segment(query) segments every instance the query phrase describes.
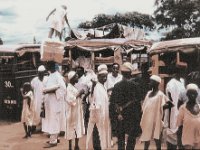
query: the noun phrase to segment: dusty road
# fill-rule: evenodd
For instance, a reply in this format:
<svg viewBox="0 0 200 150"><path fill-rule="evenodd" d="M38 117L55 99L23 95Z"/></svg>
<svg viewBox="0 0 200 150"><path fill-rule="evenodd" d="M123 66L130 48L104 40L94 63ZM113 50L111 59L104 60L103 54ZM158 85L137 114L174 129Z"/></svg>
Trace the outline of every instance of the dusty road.
<svg viewBox="0 0 200 150"><path fill-rule="evenodd" d="M34 134L33 133L32 138L27 139L23 139L24 133L23 128L21 123L14 123L10 124L0 124L0 135L1 133L0 140L0 150L48 150L46 149L48 148L44 149L43 147L48 139L46 135L44 134ZM68 145L66 140L62 137L61 138L61 143L56 147L50 148L48 149L55 150L66 150L68 149ZM80 141L79 143L81 150L85 150L85 137L83 137ZM143 148L143 144L141 144L138 140L136 147L138 150ZM152 141L150 149L155 149L155 145ZM117 146L116 146L112 149L117 149Z"/></svg>

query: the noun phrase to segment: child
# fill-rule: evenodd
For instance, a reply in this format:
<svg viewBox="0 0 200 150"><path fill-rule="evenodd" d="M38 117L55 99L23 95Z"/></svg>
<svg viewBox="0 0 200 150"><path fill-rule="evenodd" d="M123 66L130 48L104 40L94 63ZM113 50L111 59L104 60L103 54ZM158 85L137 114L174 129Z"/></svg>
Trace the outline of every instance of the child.
<svg viewBox="0 0 200 150"><path fill-rule="evenodd" d="M31 90L31 86L29 82L25 82L27 83L24 83L22 90L21 88L21 92L23 99L23 105L21 118L21 122L23 122L25 133L26 135L23 137L26 138L31 137L31 132L32 128L34 108L33 101L33 92Z"/></svg>
<svg viewBox="0 0 200 150"><path fill-rule="evenodd" d="M71 29L69 24L68 22L67 15L66 17L67 11L66 13L67 7L64 5L60 5L62 6L58 7L51 11L49 15L47 16L46 21L48 21L49 17L52 15L49 34L48 37L48 38L52 38L53 33L55 32L55 36L58 36L61 41L62 37L62 31L64 28L64 23L66 22L69 28L70 29Z"/></svg>

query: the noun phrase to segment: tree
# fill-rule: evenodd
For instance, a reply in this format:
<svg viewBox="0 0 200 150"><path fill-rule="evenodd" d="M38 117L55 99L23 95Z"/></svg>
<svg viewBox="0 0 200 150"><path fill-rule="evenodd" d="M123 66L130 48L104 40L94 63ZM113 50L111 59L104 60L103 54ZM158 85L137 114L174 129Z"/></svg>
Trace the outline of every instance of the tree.
<svg viewBox="0 0 200 150"><path fill-rule="evenodd" d="M193 37L198 37L200 34L200 7L200 1L198 0L155 0L155 4L157 8L154 13L156 22L159 26L159 29L163 29L170 30L168 34L166 34L165 40L171 39L175 39Z"/></svg>
<svg viewBox="0 0 200 150"><path fill-rule="evenodd" d="M134 27L144 28L147 29L151 30L155 29L155 27L153 19L150 15L138 13L139 12L128 12L123 14L121 13L117 13L113 15L99 14L95 16L92 20L93 21L88 21L80 23L78 27L81 28L95 28L102 27L102 26L114 23L118 23L129 26Z"/></svg>

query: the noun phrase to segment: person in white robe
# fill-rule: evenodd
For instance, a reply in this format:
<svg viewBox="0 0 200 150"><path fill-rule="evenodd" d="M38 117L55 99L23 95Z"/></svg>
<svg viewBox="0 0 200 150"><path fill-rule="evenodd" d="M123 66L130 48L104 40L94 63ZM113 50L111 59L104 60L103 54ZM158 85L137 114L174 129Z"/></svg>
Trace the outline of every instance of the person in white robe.
<svg viewBox="0 0 200 150"><path fill-rule="evenodd" d="M42 120L40 116L42 105L42 104L44 101L44 97L43 92L44 86L46 82L48 77L46 76L45 75L45 70L46 70L44 66L42 65L38 67L38 76L34 77L31 82L31 86L33 90L34 100L34 111L33 126L35 126L35 128L40 126L42 122L42 128L46 128L45 127L47 124L44 122L46 121L44 117Z"/></svg>
<svg viewBox="0 0 200 150"><path fill-rule="evenodd" d="M159 89L159 84L161 83L161 79L160 77L156 75L152 75L150 78L150 86L152 89L152 90L148 92L145 98L144 102L142 106L142 110L143 112L140 124L141 125L142 133L140 140L144 142L144 149L148 149L150 144L150 142L153 138L155 140L156 146L157 149L161 149L161 135L163 127L163 122L162 120L164 108L165 109L169 107L170 103L167 103L168 99L166 95L161 91Z"/></svg>
<svg viewBox="0 0 200 150"><path fill-rule="evenodd" d="M181 93L181 92L185 91L185 86L184 79L180 77L181 73L181 69L179 68L177 68L176 71L175 77L174 77L167 83L166 88L166 94L169 99L174 105L175 106L170 109L167 109L165 112L164 121L164 125L166 129L165 130L165 136L166 134L165 140L167 141L167 145L168 149L176 149L177 145L177 135L178 127L176 123L178 114L178 103L179 97Z"/></svg>
<svg viewBox="0 0 200 150"><path fill-rule="evenodd" d="M78 141L79 143L79 138L83 137L85 133L84 120L83 116L82 101L81 97L84 92L84 90L83 89L79 91L75 86L75 85L78 81L78 76L76 72L74 71L70 71L68 74L68 78L69 82L67 87L67 91L65 102L66 100L66 112L67 118L66 123L67 121L66 130L66 138L69 142L69 149L71 150L72 148L72 140L75 139L75 149L78 150L79 148Z"/></svg>
<svg viewBox="0 0 200 150"><path fill-rule="evenodd" d="M95 87L94 88L91 104L90 109L90 115L88 127L87 132L86 145L86 149L91 149L89 146L91 145L90 141L91 141L92 134L94 134L93 139L93 148L96 149L100 149L98 148L105 149L109 149L111 146L111 129L109 115L109 100L106 87L104 85L107 79L107 66L103 64L98 67L98 81ZM95 128L97 128L95 133ZM98 136L99 133L99 138ZM97 140L99 139L100 141Z"/></svg>
<svg viewBox="0 0 200 150"><path fill-rule="evenodd" d="M112 89L113 89L115 84L121 81L123 77L119 72L120 68L120 65L117 63L113 63L112 68L112 72L107 75L107 81L105 82L105 86L106 86L109 98L110 98L110 97L112 93ZM113 137L117 136L115 135L117 134L113 131L112 130L112 135L111 146L113 147L117 141L115 141Z"/></svg>
<svg viewBox="0 0 200 150"><path fill-rule="evenodd" d="M57 68L58 74L60 77L61 78L62 78L64 82L62 82L63 89L64 91L64 95L61 100L61 104L62 102L61 107L62 105L60 116L60 132L61 130L60 135L63 136L64 136L65 133L64 133L66 129L66 108L65 103L66 91L65 93L66 89L67 86L66 85L66 80L64 76L62 76L62 75L58 69ZM65 82L65 86L64 84Z"/></svg>
<svg viewBox="0 0 200 150"><path fill-rule="evenodd" d="M115 84L122 80L123 76L119 73L120 67L121 66L117 63L114 63L112 66L112 72L107 75L107 82L106 80L105 85L108 91L109 97L111 94L111 92Z"/></svg>
<svg viewBox="0 0 200 150"><path fill-rule="evenodd" d="M85 76L85 72L84 68L79 66L79 67L76 68L76 71L78 75L78 83L75 84L75 86L80 92L80 90L84 90L84 93L81 98L82 98L83 112L84 117L85 129L87 132L87 128L89 119L89 107L90 105L89 100L89 96L91 89L91 81L92 83L91 79L88 78L88 76Z"/></svg>
<svg viewBox="0 0 200 150"><path fill-rule="evenodd" d="M45 103L45 117L47 120L47 127L45 131L42 132L47 132L50 136L50 140L44 148L48 148L50 147L57 146L58 140L58 135L60 132L60 114L62 110L62 101L64 98L65 91L66 87L65 83L61 75L56 71L55 66L55 62L51 61L47 63L50 74L47 81L43 92L45 95L44 101Z"/></svg>
<svg viewBox="0 0 200 150"><path fill-rule="evenodd" d="M197 98L199 89L197 85L192 83L191 83L186 86L187 92L188 101L180 107L179 112L177 119L177 126L178 124L179 128L182 128L182 132L180 136L181 136L180 141L181 139L181 145L177 145L179 146L178 149L192 149L190 150L196 149L200 149L200 125L199 127L200 121L200 106L197 102Z"/></svg>
<svg viewBox="0 0 200 150"><path fill-rule="evenodd" d="M64 5L60 5L60 6L52 10L47 17L46 20L47 21L48 21L50 16L50 29L48 37L51 38L52 38L52 37L55 31L55 35L56 37L58 36L61 41L62 37L62 30L63 32L65 22L66 22L70 30L71 28L68 22L67 15L67 7Z"/></svg>
<svg viewBox="0 0 200 150"><path fill-rule="evenodd" d="M75 86L79 91L83 89L85 93L88 93L89 88L87 84L87 82L88 82L86 77L84 73L84 68L82 67L77 67L76 70L78 77L78 81L75 85Z"/></svg>

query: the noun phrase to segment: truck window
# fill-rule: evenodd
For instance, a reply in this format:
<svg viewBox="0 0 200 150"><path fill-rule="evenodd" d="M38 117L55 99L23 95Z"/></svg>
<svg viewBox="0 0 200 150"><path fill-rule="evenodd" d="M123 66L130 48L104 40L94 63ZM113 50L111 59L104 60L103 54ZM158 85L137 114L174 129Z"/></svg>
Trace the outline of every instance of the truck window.
<svg viewBox="0 0 200 150"><path fill-rule="evenodd" d="M31 70L36 69L38 65L37 62L39 62L39 55L38 55L34 53L26 53L22 56L17 58L17 71Z"/></svg>

